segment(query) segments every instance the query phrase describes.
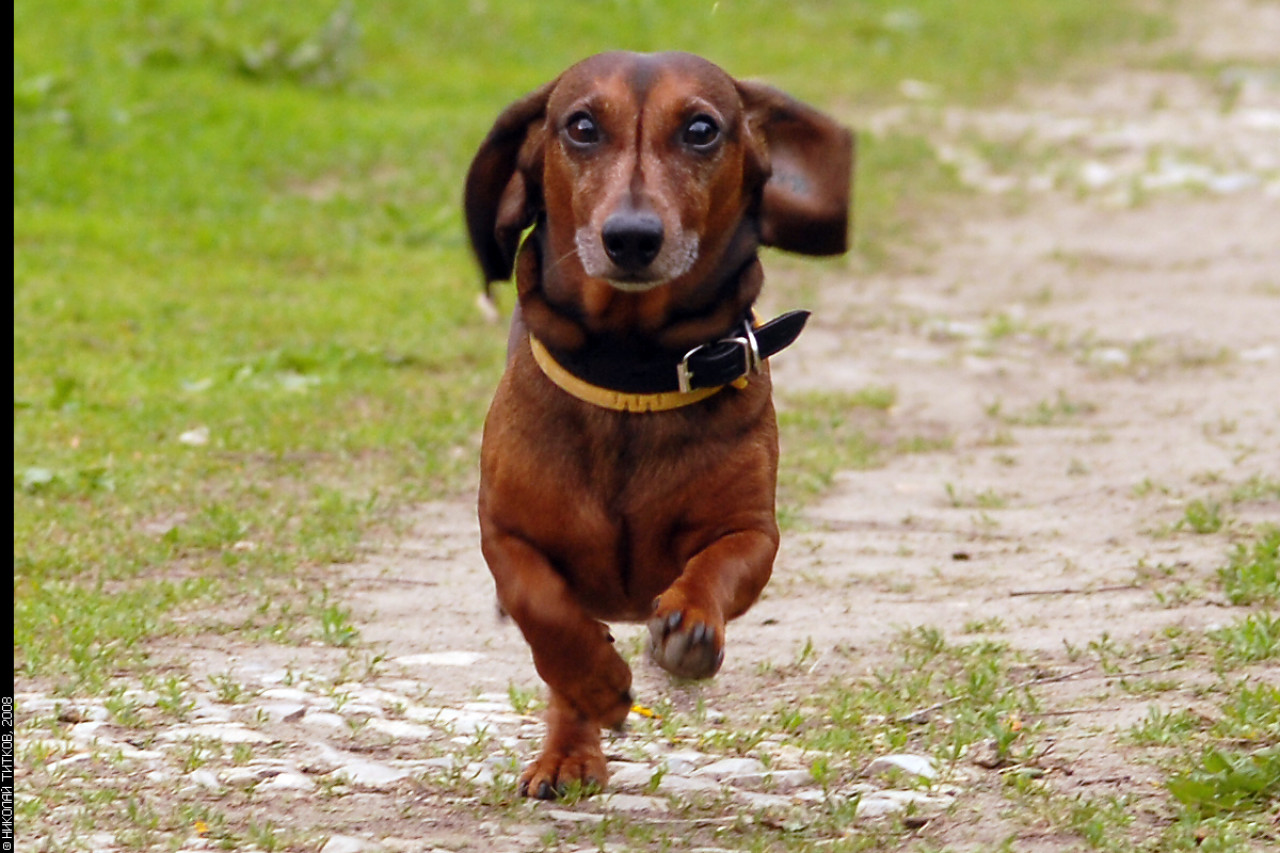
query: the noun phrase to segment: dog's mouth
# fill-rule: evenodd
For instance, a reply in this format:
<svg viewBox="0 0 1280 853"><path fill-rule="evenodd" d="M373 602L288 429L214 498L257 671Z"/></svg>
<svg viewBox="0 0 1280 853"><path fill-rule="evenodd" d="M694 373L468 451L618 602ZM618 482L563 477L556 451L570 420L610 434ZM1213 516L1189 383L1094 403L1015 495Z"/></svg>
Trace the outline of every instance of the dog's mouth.
<svg viewBox="0 0 1280 853"><path fill-rule="evenodd" d="M647 292L667 283L670 279L664 277L660 278L645 277L637 274L632 274L619 277L605 277L604 280L608 285L621 292L634 294Z"/></svg>

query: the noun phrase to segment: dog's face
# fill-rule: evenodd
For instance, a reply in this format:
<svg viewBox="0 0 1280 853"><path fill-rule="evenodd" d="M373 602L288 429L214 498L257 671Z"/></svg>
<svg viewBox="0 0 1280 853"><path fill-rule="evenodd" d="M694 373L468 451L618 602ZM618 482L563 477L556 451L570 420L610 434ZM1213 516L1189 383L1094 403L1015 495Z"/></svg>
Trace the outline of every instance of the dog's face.
<svg viewBox="0 0 1280 853"><path fill-rule="evenodd" d="M761 185L763 152L749 150L753 140L744 125L744 107L733 80L711 63L690 55L669 56L603 55L586 60L564 74L548 98L545 122L543 193L547 209L569 213L546 222L553 257L581 267L584 274L625 292L642 292L683 277L703 279L735 225L746 214L747 188Z"/></svg>
<svg viewBox="0 0 1280 853"><path fill-rule="evenodd" d="M684 53L638 54L617 52L597 55L576 64L554 80L509 106L499 117L473 161L467 180L466 211L471 241L489 282L510 277L522 230L539 221L545 248L540 286L555 304L571 302L589 313L621 293L648 303L679 306L702 301L734 265L752 256L760 243L815 256L846 251L853 153L853 134L826 116L774 89L734 79L709 61Z"/></svg>

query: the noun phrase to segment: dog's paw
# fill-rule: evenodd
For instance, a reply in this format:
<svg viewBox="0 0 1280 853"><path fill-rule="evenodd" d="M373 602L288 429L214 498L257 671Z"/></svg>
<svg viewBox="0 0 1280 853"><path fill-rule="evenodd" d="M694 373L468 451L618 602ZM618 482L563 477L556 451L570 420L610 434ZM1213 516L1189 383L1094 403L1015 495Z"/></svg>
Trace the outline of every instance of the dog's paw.
<svg viewBox="0 0 1280 853"><path fill-rule="evenodd" d="M664 594L656 603L654 614L647 623L650 633L650 655L657 664L672 674L682 678L699 679L711 677L719 670L724 658L724 624L722 619L690 607L675 609L667 607Z"/></svg>
<svg viewBox="0 0 1280 853"><path fill-rule="evenodd" d="M518 790L521 796L547 800L562 797L571 792L580 791L583 795L600 792L607 780L606 760L600 746L596 744L578 744L566 750L547 747L539 757L524 769L519 780Z"/></svg>

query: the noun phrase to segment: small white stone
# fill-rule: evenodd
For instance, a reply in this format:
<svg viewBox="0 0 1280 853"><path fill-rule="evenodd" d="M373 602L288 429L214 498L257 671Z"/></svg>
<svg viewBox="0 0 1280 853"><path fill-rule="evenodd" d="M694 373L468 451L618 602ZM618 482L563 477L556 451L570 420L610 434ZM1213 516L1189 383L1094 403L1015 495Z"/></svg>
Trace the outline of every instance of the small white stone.
<svg viewBox="0 0 1280 853"><path fill-rule="evenodd" d="M658 793L673 794L700 793L713 791L718 792L723 790L719 783L709 778L695 778L677 775L664 775L660 781L657 789Z"/></svg>
<svg viewBox="0 0 1280 853"><path fill-rule="evenodd" d="M790 770L778 770L766 775L765 779L780 789L792 789L812 784L814 780L811 771L804 769L794 769Z"/></svg>
<svg viewBox="0 0 1280 853"><path fill-rule="evenodd" d="M550 809L545 813L552 819L557 821L571 823L602 823L606 817L603 815L589 812L578 812L561 809Z"/></svg>
<svg viewBox="0 0 1280 853"><path fill-rule="evenodd" d="M1115 366L1122 366L1127 365L1130 361L1130 356L1127 351L1118 347L1103 347L1092 352L1090 357L1095 362L1099 364Z"/></svg>
<svg viewBox="0 0 1280 853"><path fill-rule="evenodd" d="M693 771L691 775L695 777L703 777L721 781L730 781L750 778L761 779L766 770L765 766L757 759L745 757L741 758L728 758L719 760Z"/></svg>
<svg viewBox="0 0 1280 853"><path fill-rule="evenodd" d="M677 775L690 775L696 768L709 763L710 757L693 749L682 749L663 754L657 749L652 754L659 759L666 772Z"/></svg>
<svg viewBox="0 0 1280 853"><path fill-rule="evenodd" d="M441 666L464 667L473 665L483 659L484 655L480 653L467 651L444 651L446 652L427 653L403 656L393 659L397 663L408 666Z"/></svg>
<svg viewBox="0 0 1280 853"><path fill-rule="evenodd" d="M901 811L906 808L906 803L878 793L864 796L858 802L855 815L860 818L873 818Z"/></svg>
<svg viewBox="0 0 1280 853"><path fill-rule="evenodd" d="M113 740L100 731L108 724L104 721L94 721L74 724L69 728L68 732L72 740L81 743L89 743L98 742L109 743Z"/></svg>
<svg viewBox="0 0 1280 853"><path fill-rule="evenodd" d="M89 835L87 839L90 849L97 850L104 850L113 848L116 842L116 838L114 834L110 832L99 832Z"/></svg>
<svg viewBox="0 0 1280 853"><path fill-rule="evenodd" d="M734 800L749 808L759 810L775 810L794 807L795 803L792 798L774 794L746 791L736 791L734 795Z"/></svg>
<svg viewBox="0 0 1280 853"><path fill-rule="evenodd" d="M377 718L369 720L367 725L368 729L382 733L392 737L423 740L436 737L438 733L434 729L423 725L400 720L391 720Z"/></svg>
<svg viewBox="0 0 1280 853"><path fill-rule="evenodd" d="M612 811L636 814L647 814L666 813L670 808L665 801L654 797L642 796L630 794L612 794L601 798L601 804Z"/></svg>
<svg viewBox="0 0 1280 853"><path fill-rule="evenodd" d="M61 708L58 715L59 721L72 723L103 722L109 720L110 714L104 706L96 705L68 705Z"/></svg>
<svg viewBox="0 0 1280 853"><path fill-rule="evenodd" d="M273 701L259 705L258 709L267 715L268 719L277 722L297 722L302 720L306 713L308 707L300 702L290 701Z"/></svg>
<svg viewBox="0 0 1280 853"><path fill-rule="evenodd" d="M893 754L879 757L872 761L867 769L867 773L873 775L882 775L897 770L912 776L928 779L936 778L938 773L935 762L929 756L913 754Z"/></svg>
<svg viewBox="0 0 1280 853"><path fill-rule="evenodd" d="M358 786L376 789L387 788L410 775L410 771L363 759L351 759L334 771L334 775L344 779L350 783Z"/></svg>
<svg viewBox="0 0 1280 853"><path fill-rule="evenodd" d="M1263 345L1261 346L1241 351L1239 354L1240 360L1248 362L1262 362L1276 360L1279 351L1275 345Z"/></svg>
<svg viewBox="0 0 1280 853"><path fill-rule="evenodd" d="M279 774L263 782L256 790L260 792L267 791L276 791L280 792L287 791L311 791L316 787L316 783L303 773L288 771Z"/></svg>
<svg viewBox="0 0 1280 853"><path fill-rule="evenodd" d="M226 743L262 743L271 742L271 738L264 734L247 728L238 724L226 723L204 724L175 726L159 734L158 738L163 741L199 739L217 740Z"/></svg>
<svg viewBox="0 0 1280 853"><path fill-rule="evenodd" d="M199 426L183 432L178 437L178 442L189 446L202 446L208 444L210 437L210 429L206 426Z"/></svg>
<svg viewBox="0 0 1280 853"><path fill-rule="evenodd" d="M210 770L204 769L196 769L187 774L184 778L195 785L202 788L212 791L217 791L222 789L222 784L215 773Z"/></svg>
<svg viewBox="0 0 1280 853"><path fill-rule="evenodd" d="M862 818L870 818L903 811L913 804L919 807L943 808L951 803L951 798L932 796L921 792L900 790L884 790L866 794L859 799L856 816Z"/></svg>
<svg viewBox="0 0 1280 853"><path fill-rule="evenodd" d="M261 780L259 776L253 769L236 767L228 769L221 774L222 781L228 787L240 789L246 789L251 787Z"/></svg>
<svg viewBox="0 0 1280 853"><path fill-rule="evenodd" d="M320 853L367 853L371 851L378 851L385 849L373 841L352 836L340 835L334 835L329 838L321 849Z"/></svg>
<svg viewBox="0 0 1280 853"><path fill-rule="evenodd" d="M405 716L411 720L445 726L456 734L472 734L484 730L491 730L496 723L494 715L476 713L447 708L412 706L405 709ZM517 721L517 717L511 716L508 720Z"/></svg>
<svg viewBox="0 0 1280 853"><path fill-rule="evenodd" d="M315 704L320 698L306 691L290 687L271 687L262 691L260 696L265 699L294 703L309 704Z"/></svg>
<svg viewBox="0 0 1280 853"><path fill-rule="evenodd" d="M609 777L609 786L621 789L640 789L647 788L652 782L657 772L654 768L646 764L633 762L612 762L608 765Z"/></svg>
<svg viewBox="0 0 1280 853"><path fill-rule="evenodd" d="M326 712L307 713L302 719L302 722L307 725L325 728L337 729L345 726L345 721L343 717L337 714Z"/></svg>
<svg viewBox="0 0 1280 853"><path fill-rule="evenodd" d="M223 723L232 721L232 715L229 709L219 706L205 706L203 707L198 707L192 711L191 719L196 722L210 722Z"/></svg>

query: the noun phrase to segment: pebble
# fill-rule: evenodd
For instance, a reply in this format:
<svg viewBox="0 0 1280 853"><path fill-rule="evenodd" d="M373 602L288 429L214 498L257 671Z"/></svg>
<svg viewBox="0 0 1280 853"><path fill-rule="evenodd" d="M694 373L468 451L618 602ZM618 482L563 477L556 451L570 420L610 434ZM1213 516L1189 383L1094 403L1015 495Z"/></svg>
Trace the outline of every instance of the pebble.
<svg viewBox="0 0 1280 853"><path fill-rule="evenodd" d="M92 721L73 724L68 731L70 738L74 741L82 743L91 743L95 742L112 743L111 739L104 734L98 734L107 724L103 721Z"/></svg>
<svg viewBox="0 0 1280 853"><path fill-rule="evenodd" d="M862 796L877 790L872 784L859 783L834 792L821 789L808 789L798 792L794 796L798 801L813 803L823 803L837 800L842 801L850 799L856 796Z"/></svg>
<svg viewBox="0 0 1280 853"><path fill-rule="evenodd" d="M813 783L813 774L808 769L794 769L792 770L780 770L772 772L766 776L766 781L771 783L776 789L792 789L802 787Z"/></svg>
<svg viewBox="0 0 1280 853"><path fill-rule="evenodd" d="M654 768L646 764L635 762L610 762L608 766L609 787L624 790L629 789L646 788L651 784L657 772Z"/></svg>
<svg viewBox="0 0 1280 853"><path fill-rule="evenodd" d="M95 705L68 705L61 708L58 714L58 721L71 723L104 722L111 717L105 706Z"/></svg>
<svg viewBox="0 0 1280 853"><path fill-rule="evenodd" d="M759 784L763 779L766 769L763 763L753 758L727 758L706 765L692 772L692 777L704 777L718 781L729 782L736 781L740 784Z"/></svg>
<svg viewBox="0 0 1280 853"><path fill-rule="evenodd" d="M460 667L471 666L484 658L483 654L475 652L463 651L444 651L446 652L426 653L403 656L393 659L397 663L408 666L449 666Z"/></svg>
<svg viewBox="0 0 1280 853"><path fill-rule="evenodd" d="M600 804L612 811L636 814L654 814L665 813L669 811L669 806L665 800L654 797L629 794L608 794L601 798Z"/></svg>
<svg viewBox="0 0 1280 853"><path fill-rule="evenodd" d="M307 711L307 705L296 701L273 701L258 705L258 709L267 715L268 719L277 722L297 722L302 720Z"/></svg>
<svg viewBox="0 0 1280 853"><path fill-rule="evenodd" d="M605 819L605 815L582 811L571 811L563 809L548 809L546 812L547 816L559 822L570 823L602 823Z"/></svg>
<svg viewBox="0 0 1280 853"><path fill-rule="evenodd" d="M237 767L228 769L221 774L221 780L228 787L239 789L247 789L258 783L261 779L258 773L250 768Z"/></svg>
<svg viewBox="0 0 1280 853"><path fill-rule="evenodd" d="M323 728L336 729L345 727L345 719L341 716L337 714L328 712L317 712L313 713L307 713L300 721L307 725Z"/></svg>
<svg viewBox="0 0 1280 853"><path fill-rule="evenodd" d="M859 799L855 815L860 818L872 818L905 811L912 805L924 809L944 808L951 804L951 798L934 796L915 791L895 790L884 790L865 794Z"/></svg>
<svg viewBox="0 0 1280 853"><path fill-rule="evenodd" d="M697 768L708 763L712 760L709 756L695 750L685 749L671 752L661 756L662 765L667 772L679 775L686 775L691 773Z"/></svg>
<svg viewBox="0 0 1280 853"><path fill-rule="evenodd" d="M264 690L259 694L262 698L284 702L300 704L315 704L321 698L305 691L290 687L272 687Z"/></svg>
<svg viewBox="0 0 1280 853"><path fill-rule="evenodd" d="M309 777L299 772L291 771L281 773L265 781L256 788L257 792L288 791L310 791L316 789L316 783Z"/></svg>
<svg viewBox="0 0 1280 853"><path fill-rule="evenodd" d="M201 739L206 740L215 740L225 743L267 743L272 741L271 737L236 723L212 723L210 724L182 725L174 726L159 733L158 739L164 741Z"/></svg>
<svg viewBox="0 0 1280 853"><path fill-rule="evenodd" d="M903 753L881 756L872 761L867 768L867 774L872 775L883 775L897 771L926 780L932 780L939 774L934 760L930 756Z"/></svg>
<svg viewBox="0 0 1280 853"><path fill-rule="evenodd" d="M222 706L197 706L191 713L191 720L199 722L208 722L223 723L230 722L233 718L230 709L223 707Z"/></svg>
<svg viewBox="0 0 1280 853"><path fill-rule="evenodd" d="M378 762L353 757L333 771L333 775L357 786L376 790L388 788L411 774L410 770L397 768Z"/></svg>
<svg viewBox="0 0 1280 853"><path fill-rule="evenodd" d="M489 730L498 724L519 722L521 719L512 714L496 714L489 712L475 712L449 708L414 706L404 708L404 715L412 721L433 723L446 726L456 734L470 735L483 730Z"/></svg>
<svg viewBox="0 0 1280 853"><path fill-rule="evenodd" d="M187 774L184 778L196 786L211 791L216 791L221 790L223 786L221 782L213 771L201 768L194 770Z"/></svg>
<svg viewBox="0 0 1280 853"><path fill-rule="evenodd" d="M321 849L320 853L370 853L385 850L381 845L373 841L353 836L341 835L333 835L326 842Z"/></svg>
<svg viewBox="0 0 1280 853"><path fill-rule="evenodd" d="M367 725L370 730L377 731L390 737L417 740L424 740L437 737L440 733L428 726L399 720L391 720L377 718L369 720Z"/></svg>
<svg viewBox="0 0 1280 853"><path fill-rule="evenodd" d="M747 791L735 791L734 800L749 808L756 810L776 810L794 808L797 804L795 798L775 794Z"/></svg>
<svg viewBox="0 0 1280 853"><path fill-rule="evenodd" d="M658 784L657 791L664 794L681 794L715 792L723 791L723 785L709 778L698 778L675 775L664 775Z"/></svg>

